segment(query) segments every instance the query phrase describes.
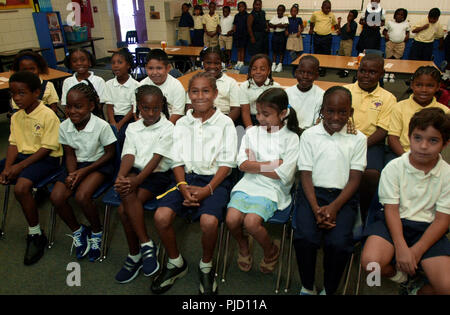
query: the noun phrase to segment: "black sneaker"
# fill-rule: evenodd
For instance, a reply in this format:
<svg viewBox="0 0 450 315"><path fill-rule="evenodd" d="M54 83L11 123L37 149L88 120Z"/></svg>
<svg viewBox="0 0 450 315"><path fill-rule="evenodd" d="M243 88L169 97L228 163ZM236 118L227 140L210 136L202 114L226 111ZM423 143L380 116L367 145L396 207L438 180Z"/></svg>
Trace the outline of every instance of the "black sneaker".
<svg viewBox="0 0 450 315"><path fill-rule="evenodd" d="M41 235L37 234L31 235L27 235L27 244L26 251L24 259L24 264L27 265L31 265L39 261L42 256L43 256L45 247L46 247L48 243L48 240L43 231Z"/></svg>
<svg viewBox="0 0 450 315"><path fill-rule="evenodd" d="M213 295L217 294L217 288L218 288L213 270L213 267L209 273L205 273L201 271L200 266L198 269L200 285L199 288L200 295Z"/></svg>
<svg viewBox="0 0 450 315"><path fill-rule="evenodd" d="M151 291L156 294L160 294L165 292L169 290L173 285L176 279L181 278L186 275L188 271L188 267L186 262L183 258L183 264L180 268L176 267L168 270L167 265L164 265L161 272L158 276L152 283L151 287Z"/></svg>

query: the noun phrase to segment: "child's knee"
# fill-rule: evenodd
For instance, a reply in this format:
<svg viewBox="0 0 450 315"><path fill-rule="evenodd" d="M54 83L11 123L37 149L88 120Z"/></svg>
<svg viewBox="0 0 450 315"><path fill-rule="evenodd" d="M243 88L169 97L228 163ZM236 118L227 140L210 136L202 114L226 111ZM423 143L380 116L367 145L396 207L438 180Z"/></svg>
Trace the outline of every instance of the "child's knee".
<svg viewBox="0 0 450 315"><path fill-rule="evenodd" d="M225 222L226 222L227 227L232 230L238 227L242 224L242 221L241 216L234 211L228 211Z"/></svg>
<svg viewBox="0 0 450 315"><path fill-rule="evenodd" d="M33 183L30 181L25 179L19 178L14 188L14 193L16 197L16 198L20 198L29 194L31 194L32 189L33 187Z"/></svg>
<svg viewBox="0 0 450 315"><path fill-rule="evenodd" d="M244 220L244 225L247 231L252 235L256 234L258 230L262 225L262 223L261 221L257 216L253 215L247 215Z"/></svg>
<svg viewBox="0 0 450 315"><path fill-rule="evenodd" d="M92 194L80 189L76 192L75 197L75 199L78 204L83 205L87 205L91 203L92 203Z"/></svg>
<svg viewBox="0 0 450 315"><path fill-rule="evenodd" d="M218 227L218 220L215 216L211 215L203 214L200 218L200 226L204 234L205 233L217 231Z"/></svg>
<svg viewBox="0 0 450 315"><path fill-rule="evenodd" d="M155 224L158 229L164 229L168 228L172 225L172 221L170 213L171 209L163 207L162 208L158 208L156 212L155 213L154 218Z"/></svg>

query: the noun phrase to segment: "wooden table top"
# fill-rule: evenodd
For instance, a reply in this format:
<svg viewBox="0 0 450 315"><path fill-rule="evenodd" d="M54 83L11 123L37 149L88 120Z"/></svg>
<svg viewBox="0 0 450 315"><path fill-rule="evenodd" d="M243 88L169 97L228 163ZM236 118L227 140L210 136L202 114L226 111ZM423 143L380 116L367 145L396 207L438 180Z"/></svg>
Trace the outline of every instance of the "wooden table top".
<svg viewBox="0 0 450 315"><path fill-rule="evenodd" d="M293 86L297 84L297 79L293 78L273 77L274 81L280 84L284 88ZM337 85L341 86L346 85L351 83L341 82L318 81L317 80L313 83L325 90L333 86L337 86ZM189 81L195 74L202 70L197 70L187 74L178 78L178 79L183 85L183 86L187 92ZM229 73L227 71L226 75L230 77L235 79L239 84L247 80L247 74Z"/></svg>
<svg viewBox="0 0 450 315"><path fill-rule="evenodd" d="M358 66L357 57L353 57L332 55L310 54L304 54L298 58L291 63L295 65L298 65L301 58L307 55L311 55L315 57L319 60L320 66L326 68L331 68L353 70L357 70L359 65ZM428 61L407 60L389 59L385 59L385 71L391 73L399 73L412 74L421 66L432 66L437 68L433 61Z"/></svg>
<svg viewBox="0 0 450 315"><path fill-rule="evenodd" d="M172 56L199 56L200 54L203 49L203 47L195 46L168 46L165 50L166 54ZM147 47L151 49L161 49L161 48L160 44L130 44L132 45L128 45L128 48L131 53L134 53L136 48ZM109 49L108 51L109 53L113 53L117 52L121 48L116 48L114 49Z"/></svg>
<svg viewBox="0 0 450 315"><path fill-rule="evenodd" d="M72 74L65 72L49 68L49 74L47 75L41 75L41 78L45 80L55 80L65 78L71 76ZM10 76L14 73L12 71L7 71L9 72L1 72L0 75L0 90L7 89L9 88L9 82L4 80L7 79L9 80Z"/></svg>

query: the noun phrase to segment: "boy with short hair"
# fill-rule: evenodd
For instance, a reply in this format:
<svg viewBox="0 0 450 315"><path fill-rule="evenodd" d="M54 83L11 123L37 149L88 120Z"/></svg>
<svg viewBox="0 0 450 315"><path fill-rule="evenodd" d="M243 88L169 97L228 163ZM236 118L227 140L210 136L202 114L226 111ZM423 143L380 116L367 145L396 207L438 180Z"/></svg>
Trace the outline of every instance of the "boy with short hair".
<svg viewBox="0 0 450 315"><path fill-rule="evenodd" d="M203 15L202 21L204 30L204 45L207 47L213 47L219 45L219 39L218 34L220 34L220 18L216 11L216 2L210 2L208 6L209 8L209 12L210 13Z"/></svg>
<svg viewBox="0 0 450 315"><path fill-rule="evenodd" d="M365 233L368 237L362 255L362 268L374 262L381 266L381 275L401 285L404 291L400 293L415 294L450 294L450 242L446 236L450 222L450 166L443 159L440 153L449 142L450 132L450 118L441 108L426 108L414 114L409 125L409 136L411 144L411 150L387 164L381 175L379 190L379 199L384 208L383 212L377 211L375 222L366 228ZM427 285L420 277L414 277L420 264L429 282Z"/></svg>
<svg viewBox="0 0 450 315"><path fill-rule="evenodd" d="M358 10L350 10L347 17L347 23L341 27L341 17L338 18L337 33L341 36L340 46L338 54L341 56L351 56L353 48L353 41L356 34L357 29L358 25L355 20L358 15ZM338 73L340 77L347 77L350 71L344 70L340 70Z"/></svg>
<svg viewBox="0 0 450 315"><path fill-rule="evenodd" d="M434 8L429 11L427 18L422 20L416 24L412 27L412 31L415 35L411 50L409 57L410 60L422 60L427 61L432 60L433 48L433 44L435 39L440 39L439 49L442 49L443 45L444 30L443 30L442 26L438 21L441 13L438 8Z"/></svg>
<svg viewBox="0 0 450 315"><path fill-rule="evenodd" d="M223 16L220 21L219 28L219 41L220 49L224 50L226 56L227 68L231 68L231 52L233 45L233 36L234 32L233 27L234 17L230 15L230 6L223 6Z"/></svg>

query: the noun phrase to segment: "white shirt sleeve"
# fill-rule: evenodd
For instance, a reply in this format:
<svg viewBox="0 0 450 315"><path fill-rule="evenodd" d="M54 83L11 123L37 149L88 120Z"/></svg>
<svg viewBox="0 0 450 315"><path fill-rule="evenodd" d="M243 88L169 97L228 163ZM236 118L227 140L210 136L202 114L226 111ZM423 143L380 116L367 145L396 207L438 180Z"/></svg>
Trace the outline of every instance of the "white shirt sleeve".
<svg viewBox="0 0 450 315"><path fill-rule="evenodd" d="M62 145L68 145L68 141L66 135L66 134L63 128L61 128L62 124L61 123L59 130L59 143Z"/></svg>
<svg viewBox="0 0 450 315"><path fill-rule="evenodd" d="M247 131L242 139L238 155L237 156L237 165L239 168L241 164L247 160L248 160L248 156L245 151L248 147L249 143L248 137L250 136L248 134L249 130L247 130ZM254 127L253 127L251 128L256 128Z"/></svg>
<svg viewBox="0 0 450 315"><path fill-rule="evenodd" d="M185 163L183 157L183 143L185 139L191 139L190 135L191 133L189 129L185 126L184 126L177 124L174 128L173 134L173 138L172 153L173 160L172 168L174 168L178 166L185 165Z"/></svg>
<svg viewBox="0 0 450 315"><path fill-rule="evenodd" d="M313 147L309 141L308 137L309 133L305 132L301 135L300 142L300 147L299 152L298 161L297 165L299 170L301 170L312 171L314 162L313 159Z"/></svg>
<svg viewBox="0 0 450 315"><path fill-rule="evenodd" d="M63 83L62 90L61 101L61 105L64 106L66 105L66 99L69 88L70 89L69 85L69 81L70 77L66 79L65 79Z"/></svg>
<svg viewBox="0 0 450 315"><path fill-rule="evenodd" d="M109 104L113 105L114 104L113 99L113 91L112 85L111 85L107 83L105 85L104 98L104 102L105 104Z"/></svg>
<svg viewBox="0 0 450 315"><path fill-rule="evenodd" d="M100 142L102 146L107 146L117 141L117 139L112 129L109 124L104 124L103 128L100 134Z"/></svg>
<svg viewBox="0 0 450 315"><path fill-rule="evenodd" d="M172 126L167 126L167 127L160 135L158 141L155 146L154 153L154 154L158 154L167 158L172 159L173 130L175 128L173 127L172 123L168 123Z"/></svg>
<svg viewBox="0 0 450 315"><path fill-rule="evenodd" d="M285 151L281 153L281 158L283 162L275 171L280 178L282 183L286 185L292 181L295 175L297 168L296 166L297 164L299 153L299 140L298 136L291 136L289 140L286 143Z"/></svg>
<svg viewBox="0 0 450 315"><path fill-rule="evenodd" d="M351 160L350 165L350 169L354 170L363 171L364 171L367 164L367 141L365 136L363 137L359 136L362 135L358 132L357 136L359 137L358 141L356 144Z"/></svg>
<svg viewBox="0 0 450 315"><path fill-rule="evenodd" d="M232 80L230 85L231 85L229 90L230 92L230 107L240 107L240 98L239 87L236 81L234 80ZM237 92L239 93L236 93Z"/></svg>
<svg viewBox="0 0 450 315"><path fill-rule="evenodd" d="M250 101L248 97L248 82L246 81L240 85L239 94L240 104L242 105L246 104L250 104Z"/></svg>
<svg viewBox="0 0 450 315"><path fill-rule="evenodd" d="M121 157L123 158L124 156L129 154L130 155L136 156L137 150L136 151L136 146L133 140L133 135L129 128L128 127L125 133L125 139L124 144L122 149L122 153Z"/></svg>
<svg viewBox="0 0 450 315"><path fill-rule="evenodd" d="M179 84L178 83L176 87L174 84L174 92L173 90L174 96L173 101L171 105L172 105L172 110L171 114L181 115L183 116L185 115L185 111L186 97L185 91L181 83L176 79L175 79Z"/></svg>
<svg viewBox="0 0 450 315"><path fill-rule="evenodd" d="M379 185L379 200L382 205L388 204L400 204L400 193L399 178L395 162L394 164L391 162L382 170Z"/></svg>
<svg viewBox="0 0 450 315"><path fill-rule="evenodd" d="M223 137L222 146L219 154L217 157L217 164L219 167L224 166L232 168L236 167L237 143L237 133L234 124L230 123L225 126Z"/></svg>
<svg viewBox="0 0 450 315"><path fill-rule="evenodd" d="M450 215L450 181L447 180L444 184L444 187L442 187L442 190L440 195L436 204L436 211Z"/></svg>
<svg viewBox="0 0 450 315"><path fill-rule="evenodd" d="M96 89L97 92L100 99L100 103L105 103L106 101L106 85L105 81L101 78L99 77L98 83Z"/></svg>

